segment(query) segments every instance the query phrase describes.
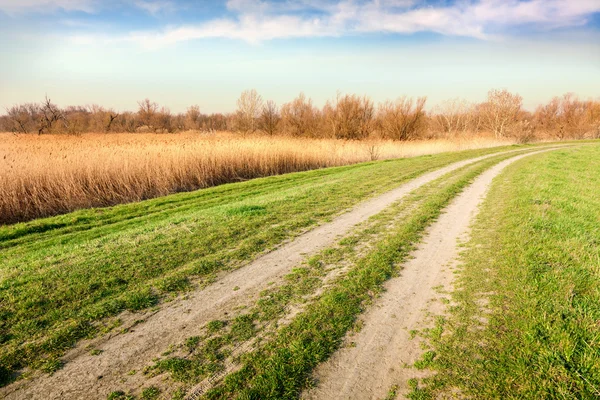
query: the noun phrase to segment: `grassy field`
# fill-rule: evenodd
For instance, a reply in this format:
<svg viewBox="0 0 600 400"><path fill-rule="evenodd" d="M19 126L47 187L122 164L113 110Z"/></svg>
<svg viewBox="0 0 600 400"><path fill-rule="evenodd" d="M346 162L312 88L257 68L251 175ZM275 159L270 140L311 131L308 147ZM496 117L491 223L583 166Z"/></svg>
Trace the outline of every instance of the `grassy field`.
<svg viewBox="0 0 600 400"><path fill-rule="evenodd" d="M107 208L81 210L69 214L0 227L0 384L5 385L36 370L53 373L62 367L61 356L82 339L120 329L119 313L157 307L184 291L202 287L279 244L329 220L363 200L381 194L424 173L463 159L510 150L529 151L537 146L512 146L372 162L268 177ZM442 398L458 394L478 398L597 398L600 393L599 306L600 218L600 145L560 149L515 162L494 183L466 247L450 315L438 318L437 329L426 330L429 349L415 366L437 371L431 378L411 382L413 399ZM359 225L339 243L312 256L246 306L233 309L221 318L197 327L197 334L171 346L142 371L132 371L155 383L135 390L118 386L106 394L110 399L183 398L199 383L218 376L217 385L200 393L205 398L295 398L311 384L311 371L341 346L348 332L361 329L357 317L376 300L386 281L401 271L403 262L448 203L479 174L516 153L505 153L462 167L412 192L409 196ZM244 354L234 350L248 344ZM392 386L389 399L398 394Z"/></svg>
<svg viewBox="0 0 600 400"><path fill-rule="evenodd" d="M467 245L463 257L465 264L460 274L456 291L453 295L455 304L450 315L439 320L439 325L430 336L432 347L425 363L437 373L414 387L413 399L442 398L458 393L470 398L515 398L596 399L600 397L600 146L556 151L520 161L509 167L502 178L494 184L474 227L473 238Z"/></svg>
<svg viewBox="0 0 600 400"><path fill-rule="evenodd" d="M510 139L478 138L405 142L383 141L351 141L282 137L249 136L244 138L224 131L213 134L190 133L182 134L87 134L79 136L57 135L24 135L0 134L0 225L60 214L83 208L101 207L136 201L233 182L274 175L374 160L413 156L512 144Z"/></svg>
<svg viewBox="0 0 600 400"><path fill-rule="evenodd" d="M501 149L470 151L354 165L260 179L104 209L84 210L69 214L0 228L0 301L3 306L0 312L0 360L4 383L14 378L13 372L27 366L51 372L60 367L59 356L79 339L96 333L103 327L95 323L124 310L140 310L155 305L165 296L211 280L218 271L234 268L265 250L327 219L364 199L386 191L420 174L455 161L500 150Z"/></svg>

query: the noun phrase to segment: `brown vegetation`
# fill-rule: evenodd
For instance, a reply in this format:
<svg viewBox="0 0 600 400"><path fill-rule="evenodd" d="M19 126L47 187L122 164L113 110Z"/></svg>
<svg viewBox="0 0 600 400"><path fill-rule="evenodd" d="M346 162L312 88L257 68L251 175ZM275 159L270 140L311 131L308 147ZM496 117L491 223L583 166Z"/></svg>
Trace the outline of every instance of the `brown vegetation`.
<svg viewBox="0 0 600 400"><path fill-rule="evenodd" d="M76 136L49 134L44 136L0 134L0 207L0 223L10 223L63 213L81 208L105 206L134 201L231 182L272 175L379 159L412 156L473 148L488 147L512 143L488 138L449 141L445 140L404 142L386 141L341 141L337 140L260 136L242 138L232 133L221 132L213 134L186 133L182 134L92 134Z"/></svg>
<svg viewBox="0 0 600 400"><path fill-rule="evenodd" d="M475 105L459 99L449 100L429 112L425 111L426 98L403 97L377 105L366 96L339 94L320 109L304 93L280 107L270 99L266 101L253 89L242 93L237 103L237 112L229 114L203 114L197 105L189 107L185 114L176 114L149 99L140 101L136 112L119 112L96 105L60 108L46 97L43 102L14 105L0 119L0 131L9 131L15 135L0 135L0 223L9 223L62 213L80 208L112 205L256 177L384 158L407 156L414 148L417 155L439 151L452 150L466 142L472 147L488 146L492 137L501 142L526 142L543 139L600 138L600 101L581 100L571 93L555 98L532 113L523 109L521 96L502 90L491 90L485 102ZM137 133L136 135L112 134L108 132ZM477 141L480 137L488 137L484 144ZM186 131L177 135L162 134Z"/></svg>
<svg viewBox="0 0 600 400"><path fill-rule="evenodd" d="M478 104L459 99L448 100L430 111L425 111L426 98L401 97L375 105L369 97L350 94L339 94L320 110L304 93L280 107L272 100L265 101L256 90L243 91L237 102L237 110L230 114L203 114L197 105L190 106L184 114L174 114L168 109L148 99L140 101L136 112L119 112L96 105L86 106L72 106L62 109L46 98L43 102L19 104L7 109L6 115L0 117L0 131L46 134L53 133L79 134L88 132L169 133L188 131L234 131L243 135L260 133L313 138L331 138L357 140L379 138L404 141L409 140L474 136L492 134L498 138L509 137L520 142L544 139L572 139L600 137L600 101L581 100L571 93L555 98L545 105L541 105L532 113L522 109L522 96L503 90L491 90L484 102Z"/></svg>

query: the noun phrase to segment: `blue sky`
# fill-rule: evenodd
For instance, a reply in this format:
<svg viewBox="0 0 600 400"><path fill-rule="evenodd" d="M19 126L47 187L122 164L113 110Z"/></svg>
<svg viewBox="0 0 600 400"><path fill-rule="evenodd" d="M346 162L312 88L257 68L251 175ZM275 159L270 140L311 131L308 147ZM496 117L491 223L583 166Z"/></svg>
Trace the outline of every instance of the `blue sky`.
<svg viewBox="0 0 600 400"><path fill-rule="evenodd" d="M205 112L231 112L241 91L251 88L281 104L303 91L320 106L339 92L365 94L380 102L403 95L428 97L429 108L449 98L461 97L471 101L482 101L490 88L504 88L521 94L528 109L557 95L572 91L583 98L600 97L600 0L276 0L193 1L189 0L0 0L0 108L17 103L42 100L46 94L60 106L95 103L120 110L135 109L137 101L147 97L178 112L195 103Z"/></svg>

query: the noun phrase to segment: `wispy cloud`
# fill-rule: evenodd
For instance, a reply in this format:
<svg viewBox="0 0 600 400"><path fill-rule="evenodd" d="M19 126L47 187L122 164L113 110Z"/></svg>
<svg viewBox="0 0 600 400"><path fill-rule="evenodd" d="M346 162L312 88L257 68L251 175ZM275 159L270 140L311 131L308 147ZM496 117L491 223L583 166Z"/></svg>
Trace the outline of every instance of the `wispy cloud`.
<svg viewBox="0 0 600 400"><path fill-rule="evenodd" d="M600 0L458 0L451 5L428 5L418 0L339 0L335 1L293 0L273 2L264 0L229 0L226 4L228 15L196 24L170 27L165 29L130 33L110 40L133 42L147 48L154 48L191 40L209 38L226 38L243 40L252 43L276 39L307 37L332 37L370 33L387 33L410 34L420 32L433 32L445 35L472 37L482 39L489 39L516 26L533 26L545 29L585 25L592 14L600 12ZM135 4L151 13L156 13L164 9L166 1L140 1Z"/></svg>
<svg viewBox="0 0 600 400"><path fill-rule="evenodd" d="M57 10L72 11L81 11L91 13L95 11L97 4L96 0L0 0L0 11L13 15L15 14L32 12L39 13L44 13L53 12Z"/></svg>
<svg viewBox="0 0 600 400"><path fill-rule="evenodd" d="M175 4L171 1L158 0L156 1L141 0L137 0L133 2L135 6L153 15L157 15L163 12L172 12L176 10Z"/></svg>

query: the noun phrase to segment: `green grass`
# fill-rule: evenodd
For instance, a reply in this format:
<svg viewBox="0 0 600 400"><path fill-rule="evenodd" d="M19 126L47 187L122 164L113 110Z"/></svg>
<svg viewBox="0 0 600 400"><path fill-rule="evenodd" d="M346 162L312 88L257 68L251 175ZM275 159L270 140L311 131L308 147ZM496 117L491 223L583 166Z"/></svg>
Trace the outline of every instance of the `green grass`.
<svg viewBox="0 0 600 400"><path fill-rule="evenodd" d="M495 152L503 149L489 149L362 164L265 178L104 209L92 209L0 228L0 377L0 385L16 378L15 371L28 367L52 371L61 366L56 359L81 338L94 336L102 327L95 323L126 310L140 310L157 305L165 295L188 289L194 285L209 282L218 271L235 268L285 240L329 219L366 198L382 193L421 174L462 159Z"/></svg>
<svg viewBox="0 0 600 400"><path fill-rule="evenodd" d="M467 245L463 255L464 263L453 297L457 303L443 327L444 332L431 337L435 357L429 364L437 373L413 393L414 398L433 398L456 393L472 398L533 399L600 399L600 146L586 146L545 153L524 159L510 166L493 185L474 226L473 238Z"/></svg>
<svg viewBox="0 0 600 400"><path fill-rule="evenodd" d="M398 266L406 257L420 238L425 228L431 224L450 201L481 172L508 156L499 156L468 167L444 177L420 189L401 204L412 211L393 226L383 228L391 230L380 238L374 248L358 260L350 270L287 325L283 327L262 347L243 357L240 369L228 375L222 383L204 395L209 399L237 398L242 399L288 399L297 398L302 389L310 385L310 374L314 367L325 360L339 347L345 334L355 326L356 318L373 298L382 291L382 284L398 271Z"/></svg>
<svg viewBox="0 0 600 400"><path fill-rule="evenodd" d="M237 316L233 313L227 316L228 320L218 320L208 323L204 332L199 326L197 336L189 337L183 345L171 344L183 350L176 354L159 360L146 372L153 376L157 373L168 372L173 380L191 384L197 383L211 375L214 369L220 376L222 369L218 366L226 360L226 355L242 342L246 342L259 336L260 343L270 339L278 327L280 318L285 318L291 307L303 309L315 299L313 293L321 288L328 270L336 271L341 264L350 268L361 258L372 249L387 232L391 224L395 225L402 224L413 211L416 205L421 203L441 189L454 184L466 176L471 177L495 163L513 155L500 155L484 161L464 167L417 190L404 199L361 224L337 244L324 250L308 259L302 266L298 266L285 276L282 283L263 291L255 305L243 309ZM328 282L328 286L338 283L339 276Z"/></svg>

